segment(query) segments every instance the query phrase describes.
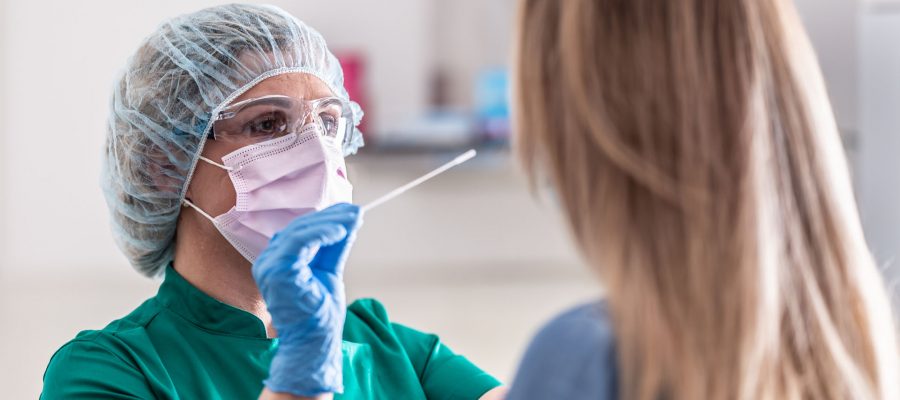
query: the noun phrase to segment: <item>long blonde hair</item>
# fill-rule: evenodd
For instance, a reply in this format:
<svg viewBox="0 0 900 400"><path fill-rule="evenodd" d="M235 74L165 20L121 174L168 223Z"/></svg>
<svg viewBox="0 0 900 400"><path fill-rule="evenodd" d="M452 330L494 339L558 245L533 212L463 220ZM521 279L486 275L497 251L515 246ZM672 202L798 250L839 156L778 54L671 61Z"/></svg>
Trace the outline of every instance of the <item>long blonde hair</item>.
<svg viewBox="0 0 900 400"><path fill-rule="evenodd" d="M884 284L864 240L839 137L817 61L790 0L521 0L514 84L515 146L533 184L544 178L552 182L583 255L605 283L616 338L621 397L644 399L783 399L900 399L897 334Z"/></svg>

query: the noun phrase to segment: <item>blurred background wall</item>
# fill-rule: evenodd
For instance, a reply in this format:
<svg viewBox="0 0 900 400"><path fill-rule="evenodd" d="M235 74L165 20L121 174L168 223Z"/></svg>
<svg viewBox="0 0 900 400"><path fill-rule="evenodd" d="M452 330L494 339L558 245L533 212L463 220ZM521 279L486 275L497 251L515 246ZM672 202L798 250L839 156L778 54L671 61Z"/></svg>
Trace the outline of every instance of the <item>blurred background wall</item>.
<svg viewBox="0 0 900 400"><path fill-rule="evenodd" d="M860 20L859 81L859 133L857 166L858 170L858 195L861 200L861 212L869 243L877 259L883 266L891 286L895 304L900 304L900 267L897 260L900 255L900 173L900 2L883 0L867 4Z"/></svg>
<svg viewBox="0 0 900 400"><path fill-rule="evenodd" d="M351 297L375 296L384 302L396 320L441 334L448 343L505 381L509 379L528 339L542 322L568 305L598 296L602 289L582 267L551 202L533 200L507 151L504 97L515 6L515 0L394 0L375 2L362 0L272 1L321 31L343 63L354 69L354 97L365 103L369 148L349 160L357 200L363 203L431 169L473 144L482 149L480 157L370 213L348 266L348 286ZM135 274L112 244L98 178L109 94L117 72L140 42L163 19L221 2L194 0L143 2L102 0L89 2L0 0L0 267L0 381L10 398L33 398L40 390L42 371L53 351L82 329L98 328L129 311L155 292L158 283ZM838 121L849 151L869 241L883 265L890 265L900 250L900 109L900 5L897 1L795 0L821 61ZM885 271L896 282L896 269Z"/></svg>

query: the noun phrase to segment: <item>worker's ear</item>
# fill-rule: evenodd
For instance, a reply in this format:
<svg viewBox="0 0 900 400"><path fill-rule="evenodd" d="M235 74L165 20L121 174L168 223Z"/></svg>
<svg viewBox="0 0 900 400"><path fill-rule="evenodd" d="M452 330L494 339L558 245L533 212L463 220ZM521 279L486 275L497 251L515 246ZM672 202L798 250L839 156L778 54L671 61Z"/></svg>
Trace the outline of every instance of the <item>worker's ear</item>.
<svg viewBox="0 0 900 400"><path fill-rule="evenodd" d="M151 156L147 158L150 162L145 163L146 172L148 179L156 191L168 193L176 195L181 191L186 178L179 177L183 172L169 162L168 158L164 156L155 157Z"/></svg>

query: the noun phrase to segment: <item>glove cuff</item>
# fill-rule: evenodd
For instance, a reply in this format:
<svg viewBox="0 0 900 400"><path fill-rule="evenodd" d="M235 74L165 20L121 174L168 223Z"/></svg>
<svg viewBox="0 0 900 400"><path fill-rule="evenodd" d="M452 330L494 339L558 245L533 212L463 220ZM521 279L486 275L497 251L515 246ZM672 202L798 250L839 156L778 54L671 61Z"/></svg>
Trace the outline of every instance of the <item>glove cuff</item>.
<svg viewBox="0 0 900 400"><path fill-rule="evenodd" d="M269 376L263 383L270 391L310 397L326 393L343 393L343 376L342 371L343 357L341 345L343 341L339 339L329 344L317 355L311 355L302 349L291 346L280 346L276 355L273 359L270 367Z"/></svg>

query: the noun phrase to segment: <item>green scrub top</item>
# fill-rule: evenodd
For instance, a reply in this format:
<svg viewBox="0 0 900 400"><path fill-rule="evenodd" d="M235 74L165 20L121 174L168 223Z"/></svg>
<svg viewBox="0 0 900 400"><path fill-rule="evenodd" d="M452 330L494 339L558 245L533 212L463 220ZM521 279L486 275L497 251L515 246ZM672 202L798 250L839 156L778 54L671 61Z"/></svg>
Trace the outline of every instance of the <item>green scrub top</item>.
<svg viewBox="0 0 900 400"><path fill-rule="evenodd" d="M157 295L145 302L130 314L98 331L83 331L54 354L44 375L43 399L255 399L261 394L271 360L278 348L278 339L267 339L264 324L254 315L218 301L195 288L169 266ZM441 343L437 336L421 332L390 321L384 307L373 298L355 301L348 308L343 336L344 393L335 395L335 399L476 399L501 383Z"/></svg>

